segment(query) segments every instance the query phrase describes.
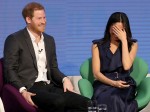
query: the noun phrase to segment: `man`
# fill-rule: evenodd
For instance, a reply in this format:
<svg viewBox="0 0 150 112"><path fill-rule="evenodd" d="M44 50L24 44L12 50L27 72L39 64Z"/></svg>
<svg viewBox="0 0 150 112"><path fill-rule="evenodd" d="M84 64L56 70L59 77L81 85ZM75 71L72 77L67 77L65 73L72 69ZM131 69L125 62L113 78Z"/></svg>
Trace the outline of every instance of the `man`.
<svg viewBox="0 0 150 112"><path fill-rule="evenodd" d="M4 51L4 60L5 76L7 81L19 90L19 91L28 103L34 106L50 112L62 112L67 109L73 110L76 112L83 111L87 112L87 103L89 99L74 93L73 87L71 81L64 74L60 72L58 68L55 47L55 43L53 37L46 34L44 32L46 24L46 18L45 11L44 7L40 4L35 2L33 2L26 5L22 11L23 16L27 25L26 28L19 31L8 36L5 42Z"/></svg>

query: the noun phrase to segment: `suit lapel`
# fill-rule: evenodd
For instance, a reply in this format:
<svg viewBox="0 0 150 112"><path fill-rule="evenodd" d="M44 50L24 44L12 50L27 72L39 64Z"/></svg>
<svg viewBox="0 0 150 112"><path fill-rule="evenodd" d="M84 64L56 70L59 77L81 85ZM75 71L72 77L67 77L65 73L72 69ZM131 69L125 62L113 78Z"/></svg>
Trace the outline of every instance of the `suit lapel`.
<svg viewBox="0 0 150 112"><path fill-rule="evenodd" d="M36 69L37 67L37 63L35 53L31 39L28 32L26 28L24 30L24 34L26 38L25 39L26 42L31 55L32 56L35 67Z"/></svg>
<svg viewBox="0 0 150 112"><path fill-rule="evenodd" d="M54 83L51 76L50 64L51 62L51 46L48 38L43 32L45 46L46 57L47 61L47 78L52 81L54 84L55 82Z"/></svg>
<svg viewBox="0 0 150 112"><path fill-rule="evenodd" d="M50 66L49 62L50 64L50 59L51 55L50 57L50 51L51 49L49 44L50 44L46 35L44 34L43 33L44 38L45 48L47 62L47 69L51 68L50 67L49 64Z"/></svg>

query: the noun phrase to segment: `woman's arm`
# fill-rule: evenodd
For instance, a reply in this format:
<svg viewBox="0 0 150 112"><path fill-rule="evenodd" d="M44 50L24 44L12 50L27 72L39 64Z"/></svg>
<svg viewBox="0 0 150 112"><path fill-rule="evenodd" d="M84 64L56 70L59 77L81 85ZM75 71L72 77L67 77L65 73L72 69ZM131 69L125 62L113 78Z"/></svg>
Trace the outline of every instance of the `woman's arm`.
<svg viewBox="0 0 150 112"><path fill-rule="evenodd" d="M100 62L101 64L100 60L100 56L98 48L96 44L93 44L92 47L92 66L94 77L98 80L104 83L109 85L114 86L114 81L106 77L100 72L100 66L101 68L100 64L101 66Z"/></svg>
<svg viewBox="0 0 150 112"><path fill-rule="evenodd" d="M101 82L108 85L116 87L121 88L129 87L129 85L125 85L126 82L119 80L120 81L115 81L110 79L105 76L100 72L100 66L101 68L100 64L101 66L100 62L101 64L100 60L100 56L98 48L96 44L93 44L92 47L92 66L94 77Z"/></svg>
<svg viewBox="0 0 150 112"><path fill-rule="evenodd" d="M123 40L125 41L122 41L122 61L124 69L125 70L129 70L131 67L136 56L137 51L138 47L138 46L137 42L132 44L131 49L131 50L129 53L128 47L127 40Z"/></svg>
<svg viewBox="0 0 150 112"><path fill-rule="evenodd" d="M122 44L122 61L124 70L129 70L131 67L133 63L134 59L135 58L138 47L138 44L137 43L133 43L131 47L131 51L129 53L128 46L128 45L126 33L125 29L121 29L116 25L114 26L113 27L113 32L118 38L121 42Z"/></svg>

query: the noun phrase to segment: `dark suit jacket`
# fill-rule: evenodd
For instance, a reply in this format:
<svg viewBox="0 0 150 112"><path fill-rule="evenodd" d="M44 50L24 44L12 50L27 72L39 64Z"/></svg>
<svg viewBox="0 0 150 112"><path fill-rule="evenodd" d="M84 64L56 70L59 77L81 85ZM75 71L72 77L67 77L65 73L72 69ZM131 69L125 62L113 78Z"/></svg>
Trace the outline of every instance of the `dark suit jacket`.
<svg viewBox="0 0 150 112"><path fill-rule="evenodd" d="M18 89L21 87L25 86L28 89L33 85L38 75L38 72L36 58L34 50L31 39L28 32L27 31L26 27L25 29L19 31L8 36L5 42L4 49L4 68L6 81L7 81L17 88ZM48 79L50 79L52 83L59 85L62 85L62 79L66 76L62 73L61 73L59 69L58 69L56 53L55 42L52 36L46 35L48 34L43 33L44 38L46 55L47 61L47 71L48 69L47 75Z"/></svg>

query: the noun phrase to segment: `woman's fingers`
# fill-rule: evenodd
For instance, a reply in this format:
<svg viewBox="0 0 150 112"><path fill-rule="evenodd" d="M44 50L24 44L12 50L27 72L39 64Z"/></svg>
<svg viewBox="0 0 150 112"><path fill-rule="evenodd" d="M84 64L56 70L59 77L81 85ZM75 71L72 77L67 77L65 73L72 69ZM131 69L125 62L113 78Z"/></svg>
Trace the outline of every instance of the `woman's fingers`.
<svg viewBox="0 0 150 112"><path fill-rule="evenodd" d="M119 80L121 81L118 81L118 86L116 87L121 88L125 88L130 86L127 82L123 81Z"/></svg>

